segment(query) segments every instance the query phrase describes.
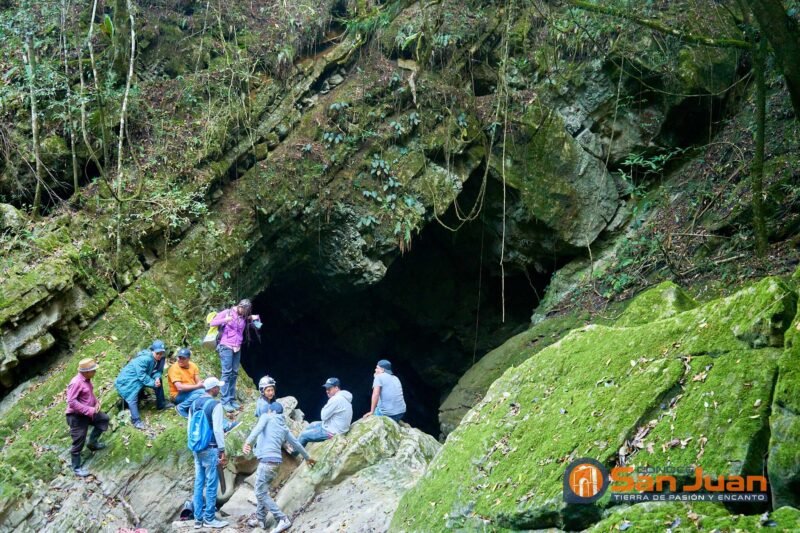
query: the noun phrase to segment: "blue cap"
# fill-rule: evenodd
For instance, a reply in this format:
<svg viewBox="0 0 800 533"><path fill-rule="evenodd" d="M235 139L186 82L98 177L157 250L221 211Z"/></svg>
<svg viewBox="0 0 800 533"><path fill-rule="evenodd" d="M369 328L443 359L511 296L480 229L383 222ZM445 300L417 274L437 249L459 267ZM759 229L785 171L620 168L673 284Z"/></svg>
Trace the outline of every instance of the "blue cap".
<svg viewBox="0 0 800 533"><path fill-rule="evenodd" d="M257 404L255 415L258 417L262 414L272 412L276 414L283 414L284 410L282 404L276 401L270 403L259 401Z"/></svg>
<svg viewBox="0 0 800 533"><path fill-rule="evenodd" d="M191 357L191 352L189 348L185 347L179 350L177 354L178 357L187 358Z"/></svg>
<svg viewBox="0 0 800 533"><path fill-rule="evenodd" d="M378 361L377 366L378 366L384 369L387 373L392 374L392 367L391 362L385 359L381 359L383 360Z"/></svg>
<svg viewBox="0 0 800 533"><path fill-rule="evenodd" d="M160 340L155 340L151 345L150 350L154 352L162 352L166 351L164 342Z"/></svg>
<svg viewBox="0 0 800 533"><path fill-rule="evenodd" d="M334 377L332 377L327 379L327 380L323 385L324 388L338 387L342 387L339 379Z"/></svg>

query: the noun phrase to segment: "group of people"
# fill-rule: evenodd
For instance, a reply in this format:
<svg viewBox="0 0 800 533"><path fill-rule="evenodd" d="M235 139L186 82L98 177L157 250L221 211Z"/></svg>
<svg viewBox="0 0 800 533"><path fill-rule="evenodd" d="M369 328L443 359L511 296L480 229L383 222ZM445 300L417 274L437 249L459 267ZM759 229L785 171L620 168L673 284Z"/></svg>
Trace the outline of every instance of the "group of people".
<svg viewBox="0 0 800 533"><path fill-rule="evenodd" d="M185 347L178 350L176 360L167 370L169 401L165 395L162 377L165 364L166 347L163 341L156 340L124 366L115 380L115 387L120 396L122 405L130 410L132 425L138 429L146 429L138 408L144 389L154 389L157 409L175 408L179 415L190 420L186 428L191 434L193 414L202 412L211 434L205 447L193 452L195 468L193 504L195 527L223 528L228 524L215 516L218 480L217 465L226 465L225 433L240 423L226 418L225 413L237 413L241 407L236 400L236 383L241 357L241 347L250 326L260 327L258 315L251 315L251 303L243 299L238 305L217 314L209 324L220 327L216 350L221 360L222 380L212 376L201 380L199 368L191 359L191 350ZM323 384L328 400L321 412L321 420L312 422L296 438L286 425L282 405L276 400L276 383L273 377L265 376L258 382L259 394L255 410L257 421L246 440L242 450L246 455L252 451L259 461L255 487L258 504L255 515L247 522L250 527L264 526L269 512L279 522L272 532L284 531L292 524L269 495L269 485L276 475L282 459L281 449L288 444L293 456L301 455L310 465L315 465L305 448L308 443L328 440L349 430L353 418L352 393L343 389L339 378L331 377ZM95 452L107 446L98 440L109 425L109 416L102 411L93 389L92 380L99 366L93 358L79 361L78 372L68 385L66 417L72 439L71 454L73 472L80 477L90 475L80 462L84 446ZM391 362L382 358L375 367L370 409L364 416L386 416L400 422L406 411L401 382L393 373Z"/></svg>

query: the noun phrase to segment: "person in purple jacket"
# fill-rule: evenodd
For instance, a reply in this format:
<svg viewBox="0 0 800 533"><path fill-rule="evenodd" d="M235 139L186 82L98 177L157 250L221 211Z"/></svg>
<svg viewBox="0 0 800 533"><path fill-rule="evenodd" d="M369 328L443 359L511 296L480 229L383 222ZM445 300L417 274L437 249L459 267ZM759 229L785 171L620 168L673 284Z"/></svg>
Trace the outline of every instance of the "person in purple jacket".
<svg viewBox="0 0 800 533"><path fill-rule="evenodd" d="M109 428L109 416L100 410L100 405L94 393L91 381L96 372L98 365L94 359L87 358L80 361L78 367L79 372L69 383L66 394L66 418L72 440L71 454L73 472L80 477L85 477L89 475L88 471L81 467L81 452L85 444L89 425L94 426L87 445L90 450L95 451L105 448L106 444L98 442L100 435Z"/></svg>
<svg viewBox="0 0 800 533"><path fill-rule="evenodd" d="M234 307L221 311L211 320L210 325L219 327L221 331L221 336L216 348L221 361L221 378L224 383L221 392L223 409L227 412L238 410L240 406L236 399L236 383L241 357L241 348L246 335L248 335L248 325L254 321L256 329L260 324L258 315L251 315L252 307L250 300L244 298Z"/></svg>

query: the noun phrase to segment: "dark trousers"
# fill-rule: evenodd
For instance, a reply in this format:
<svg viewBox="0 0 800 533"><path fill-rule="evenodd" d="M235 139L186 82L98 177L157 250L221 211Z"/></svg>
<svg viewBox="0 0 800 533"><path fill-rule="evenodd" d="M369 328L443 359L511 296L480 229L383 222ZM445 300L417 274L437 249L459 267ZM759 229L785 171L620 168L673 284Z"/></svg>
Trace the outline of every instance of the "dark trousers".
<svg viewBox="0 0 800 533"><path fill-rule="evenodd" d="M108 429L109 423L109 417L106 413L98 412L93 418L80 414L75 413L66 415L67 423L70 429L70 436L72 439L72 446L70 450L72 455L80 455L85 444L89 426L93 426L92 436L92 440L96 440L100 434Z"/></svg>

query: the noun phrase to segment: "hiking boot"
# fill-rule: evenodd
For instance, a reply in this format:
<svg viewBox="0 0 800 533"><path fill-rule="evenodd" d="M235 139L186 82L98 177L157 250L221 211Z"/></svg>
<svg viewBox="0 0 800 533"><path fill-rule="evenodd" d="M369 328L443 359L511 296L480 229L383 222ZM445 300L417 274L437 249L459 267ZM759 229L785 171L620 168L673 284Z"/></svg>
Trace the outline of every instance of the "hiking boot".
<svg viewBox="0 0 800 533"><path fill-rule="evenodd" d="M145 424L140 420L133 422L133 427L140 430L145 430L146 428Z"/></svg>
<svg viewBox="0 0 800 533"><path fill-rule="evenodd" d="M90 473L83 467L79 467L73 469L74 474L79 477L84 478L90 475Z"/></svg>
<svg viewBox="0 0 800 533"><path fill-rule="evenodd" d="M158 407L157 410L160 410L158 411L174 408L177 406L172 402L166 402L162 407Z"/></svg>
<svg viewBox="0 0 800 533"><path fill-rule="evenodd" d="M292 525L288 518L282 518L278 523L271 531L270 533L280 533L288 529Z"/></svg>
<svg viewBox="0 0 800 533"><path fill-rule="evenodd" d="M92 451L98 451L106 448L107 444L106 443L98 442L90 442L88 443L87 444L87 448Z"/></svg>
<svg viewBox="0 0 800 533"><path fill-rule="evenodd" d="M201 520L195 520L194 523L194 529L201 529L203 526L203 521Z"/></svg>
<svg viewBox="0 0 800 533"><path fill-rule="evenodd" d="M214 520L210 521L203 521L203 526L209 528L219 529L227 526L229 522L221 520L215 518Z"/></svg>

